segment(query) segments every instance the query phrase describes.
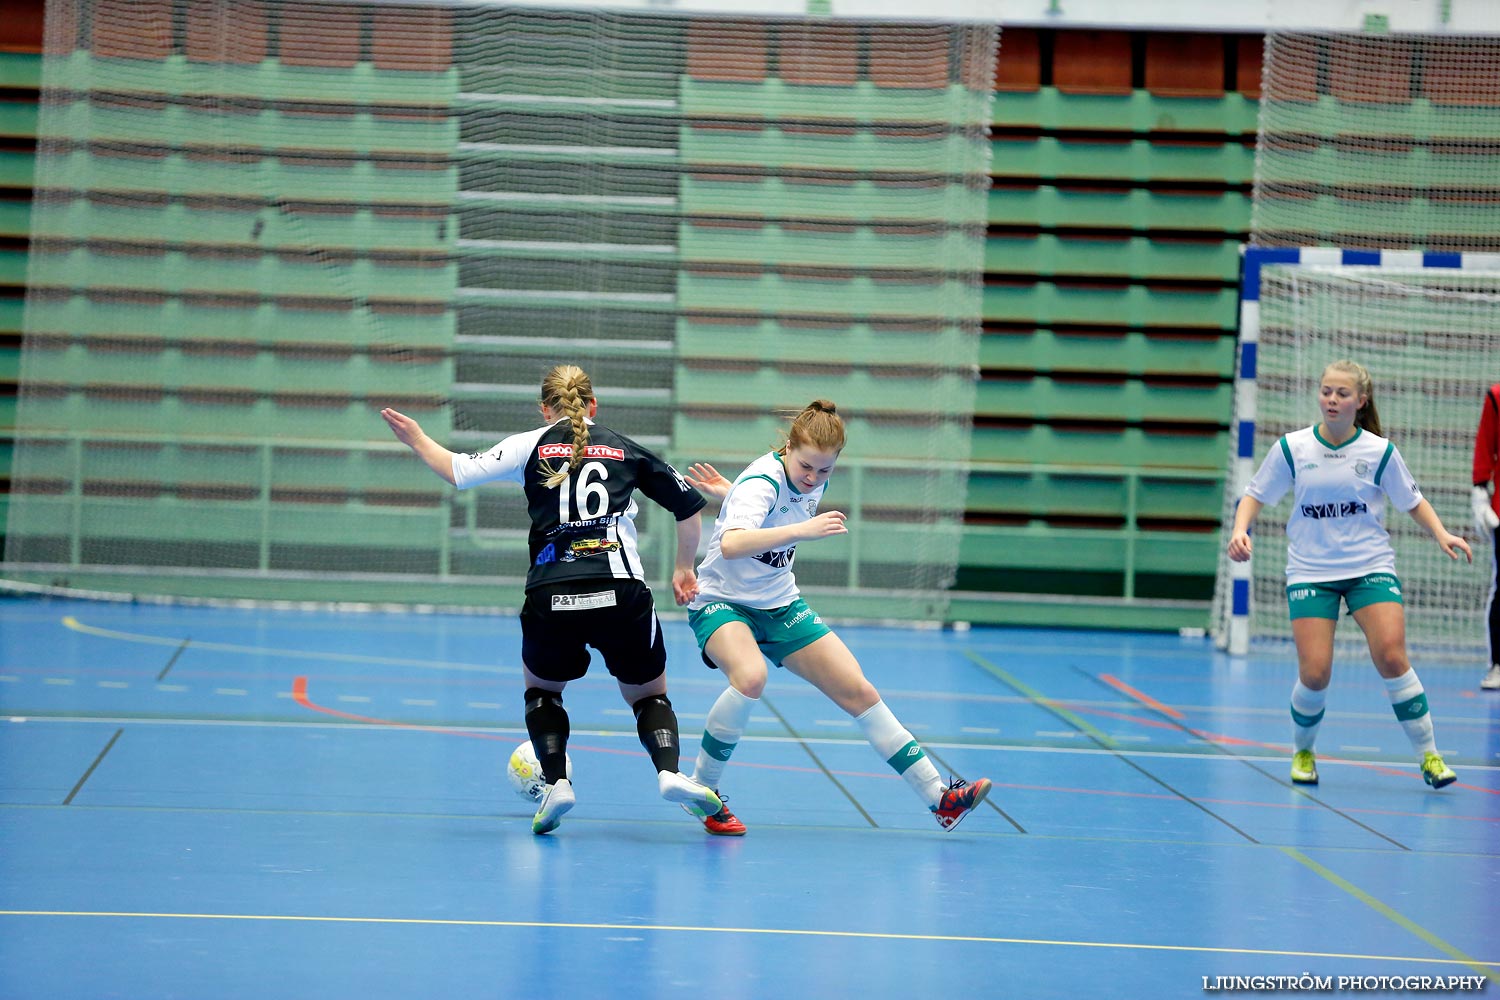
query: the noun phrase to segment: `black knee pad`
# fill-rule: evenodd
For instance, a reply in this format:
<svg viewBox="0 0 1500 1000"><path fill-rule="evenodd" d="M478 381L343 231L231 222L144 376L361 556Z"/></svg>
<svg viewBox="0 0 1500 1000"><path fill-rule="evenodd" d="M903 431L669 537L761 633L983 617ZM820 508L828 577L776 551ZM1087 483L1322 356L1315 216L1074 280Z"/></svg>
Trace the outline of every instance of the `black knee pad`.
<svg viewBox="0 0 1500 1000"><path fill-rule="evenodd" d="M631 705L635 716L638 722L647 711L659 711L673 712L672 704L665 695L655 695L643 697Z"/></svg>
<svg viewBox="0 0 1500 1000"><path fill-rule="evenodd" d="M644 748L651 754L659 769L666 767L675 770L679 741L677 719L669 699L662 695L643 697L632 705L637 723L638 736ZM667 755L658 759L659 754Z"/></svg>
<svg viewBox="0 0 1500 1000"><path fill-rule="evenodd" d="M554 692L539 688L528 688L524 694L525 710L527 714L548 707L563 708L562 696L560 692Z"/></svg>

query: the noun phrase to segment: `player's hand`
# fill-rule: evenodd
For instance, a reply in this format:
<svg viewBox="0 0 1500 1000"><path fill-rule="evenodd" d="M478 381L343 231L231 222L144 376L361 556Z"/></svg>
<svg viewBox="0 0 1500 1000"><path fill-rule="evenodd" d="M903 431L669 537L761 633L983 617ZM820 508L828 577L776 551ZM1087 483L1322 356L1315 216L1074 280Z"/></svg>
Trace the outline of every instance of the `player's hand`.
<svg viewBox="0 0 1500 1000"><path fill-rule="evenodd" d="M1232 561L1245 562L1251 558L1253 551L1253 543L1248 532L1240 531L1233 534L1228 544L1227 552Z"/></svg>
<svg viewBox="0 0 1500 1000"><path fill-rule="evenodd" d="M681 568L673 570L672 585L676 605L684 606L691 602L697 593L697 579L693 568Z"/></svg>
<svg viewBox="0 0 1500 1000"><path fill-rule="evenodd" d="M417 421L391 408L385 408L380 411L381 416L390 428L397 439L406 445L411 446L425 435Z"/></svg>
<svg viewBox="0 0 1500 1000"><path fill-rule="evenodd" d="M1437 537L1438 544L1450 558L1456 560L1459 556L1459 550L1467 557L1469 563L1473 562L1472 551L1468 542L1460 536L1455 535L1444 530Z"/></svg>
<svg viewBox="0 0 1500 1000"><path fill-rule="evenodd" d="M689 467L686 477L688 482L700 491L721 499L727 495L733 483L725 477L713 466L707 463L695 463Z"/></svg>
<svg viewBox="0 0 1500 1000"><path fill-rule="evenodd" d="M813 540L848 533L845 514L838 511L828 511L812 518L804 523L800 537L805 540Z"/></svg>

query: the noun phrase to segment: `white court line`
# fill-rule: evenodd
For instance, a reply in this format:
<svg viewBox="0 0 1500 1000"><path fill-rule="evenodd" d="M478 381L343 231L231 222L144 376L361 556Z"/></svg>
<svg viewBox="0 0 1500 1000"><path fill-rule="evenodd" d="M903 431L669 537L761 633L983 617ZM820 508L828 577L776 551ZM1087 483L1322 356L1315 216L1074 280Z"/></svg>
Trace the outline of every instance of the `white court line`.
<svg viewBox="0 0 1500 1000"><path fill-rule="evenodd" d="M411 722L393 722L389 724L333 722L138 717L52 716L12 716L11 722L129 725L253 727L401 733L445 731L471 733L526 734L524 727L456 726L424 724L415 730ZM1215 763L1235 763L1246 761L1284 763L1287 755L1280 753L1243 754L1219 752L1216 745L1197 752L1122 748L1072 747L981 744L934 740L925 744L928 748L974 752L1115 756L1145 759L1196 760ZM755 735L742 737L741 743L779 743L867 748L868 742L861 738L772 736ZM573 729L574 737L637 739L636 731ZM1500 772L1500 765L1465 761L1462 766L1467 770ZM1388 763L1383 761L1348 761L1326 760L1319 764L1360 766ZM1415 763L1403 759L1392 763L1415 768Z"/></svg>

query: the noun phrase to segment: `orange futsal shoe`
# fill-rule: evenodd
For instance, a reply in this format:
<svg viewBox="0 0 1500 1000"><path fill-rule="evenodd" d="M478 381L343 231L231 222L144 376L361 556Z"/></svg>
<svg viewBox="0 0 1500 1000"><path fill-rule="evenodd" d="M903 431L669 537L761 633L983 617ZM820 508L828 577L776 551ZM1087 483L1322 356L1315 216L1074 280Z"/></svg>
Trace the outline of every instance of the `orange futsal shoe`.
<svg viewBox="0 0 1500 1000"><path fill-rule="evenodd" d="M937 805L930 807L942 829L950 832L975 808L986 798L993 784L986 778L979 778L971 785L961 779L954 779L943 793Z"/></svg>
<svg viewBox="0 0 1500 1000"><path fill-rule="evenodd" d="M708 814L699 809L693 808L685 804L684 809L702 822L706 831L714 836L744 836L747 831L746 825L727 808L727 799L720 794L721 807L716 813Z"/></svg>

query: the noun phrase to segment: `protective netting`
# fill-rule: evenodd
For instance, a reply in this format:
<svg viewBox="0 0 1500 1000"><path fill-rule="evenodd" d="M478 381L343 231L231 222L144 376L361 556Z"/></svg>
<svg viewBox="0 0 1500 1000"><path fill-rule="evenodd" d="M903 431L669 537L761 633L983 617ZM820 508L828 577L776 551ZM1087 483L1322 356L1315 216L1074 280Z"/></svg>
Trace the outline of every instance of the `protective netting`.
<svg viewBox="0 0 1500 1000"><path fill-rule="evenodd" d="M1359 266L1277 265L1262 269L1256 387L1255 462L1259 463L1282 435L1317 422L1317 383L1327 363L1348 357L1370 368L1385 436L1392 440L1448 529L1469 538L1475 547L1475 565L1451 561L1408 515L1386 506L1385 523L1393 538L1411 642L1423 648L1467 653L1484 648L1489 543L1474 536L1469 501L1474 440L1484 392L1495 379L1495 359L1500 356L1500 272L1433 268L1404 270ZM1290 639L1285 594L1287 498L1262 512L1255 527L1249 632L1253 641ZM1224 623L1228 613L1230 569L1224 550L1243 483L1227 490L1214 621ZM1364 642L1357 628L1342 628L1338 640L1355 645Z"/></svg>
<svg viewBox="0 0 1500 1000"><path fill-rule="evenodd" d="M1342 35L1271 32L1266 39L1252 218L1252 243L1262 246L1330 246L1463 251L1500 251L1500 37Z"/></svg>
<svg viewBox="0 0 1500 1000"><path fill-rule="evenodd" d="M831 397L850 423L850 442L828 500L855 514L852 538L798 556L799 579L873 601L862 609L886 617L940 617L957 560L978 342L991 91L997 35L993 26L809 20L731 20L640 13L382 4L91 0L48 7L16 447L4 572L10 579L95 589L194 596L515 604L524 567L524 506L498 488L455 495L390 438L376 411L395 405L455 450L475 450L535 423L537 384L552 363L579 363L592 374L605 420L678 462L708 459L729 472L772 445L783 411ZM667 556L652 534L670 526L644 512L644 547Z"/></svg>

